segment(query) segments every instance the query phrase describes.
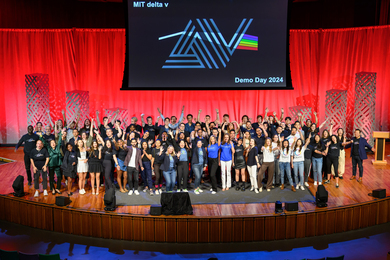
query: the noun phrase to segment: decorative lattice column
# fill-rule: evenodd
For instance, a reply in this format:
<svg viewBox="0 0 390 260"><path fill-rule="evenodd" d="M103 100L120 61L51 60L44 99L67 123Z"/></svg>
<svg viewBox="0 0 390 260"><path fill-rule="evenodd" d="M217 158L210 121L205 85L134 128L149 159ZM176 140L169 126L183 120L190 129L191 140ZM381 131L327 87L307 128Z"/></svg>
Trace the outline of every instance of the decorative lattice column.
<svg viewBox="0 0 390 260"><path fill-rule="evenodd" d="M346 132L346 126L347 104L347 90L333 89L326 91L325 117L327 120L326 124L326 128L329 129L331 124L331 120L333 119L335 124L333 127L333 133L336 133L337 129L340 128L344 129L344 132Z"/></svg>
<svg viewBox="0 0 390 260"><path fill-rule="evenodd" d="M293 123L298 120L298 113L300 113L305 116L304 117L303 120L306 121L307 119L311 119L311 112L312 108L311 107L303 106L296 106L292 107L289 107L290 112L290 116L292 119L292 123Z"/></svg>
<svg viewBox="0 0 390 260"><path fill-rule="evenodd" d="M105 109L105 114L107 117L111 117L115 115L116 111L118 111L119 112L117 118L118 119L122 122L122 126L123 125L129 126L130 123L128 110L123 108L108 108L110 109Z"/></svg>
<svg viewBox="0 0 390 260"><path fill-rule="evenodd" d="M362 130L362 136L367 139L370 145L374 146L374 139L372 136L375 124L375 110L376 88L376 73L372 72L360 72L356 73L355 88L355 95L354 118L354 128Z"/></svg>
<svg viewBox="0 0 390 260"><path fill-rule="evenodd" d="M74 91L66 92L66 119L68 123L70 123L76 120L77 114L79 110L80 112L80 118L78 127L80 128L84 126L84 123L85 119L89 118L89 91L84 91L76 90Z"/></svg>
<svg viewBox="0 0 390 260"><path fill-rule="evenodd" d="M27 115L27 124L35 126L36 122L41 122L44 126L50 124L47 111L50 109L49 102L49 79L48 74L34 73L36 74L26 74L25 77L26 93Z"/></svg>

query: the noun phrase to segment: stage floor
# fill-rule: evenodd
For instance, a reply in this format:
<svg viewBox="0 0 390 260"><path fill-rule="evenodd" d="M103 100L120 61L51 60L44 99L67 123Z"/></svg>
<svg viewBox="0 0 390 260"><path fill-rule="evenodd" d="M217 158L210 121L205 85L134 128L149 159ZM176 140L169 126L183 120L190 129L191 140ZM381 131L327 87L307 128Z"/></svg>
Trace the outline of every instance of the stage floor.
<svg viewBox="0 0 390 260"><path fill-rule="evenodd" d="M372 201L374 198L368 195L374 189L383 188L387 190L387 196L390 196L390 165L382 166L373 166L371 162L375 155L372 154L368 155L368 159L364 161L364 171L363 182L359 183L355 180L349 180L352 174L352 165L350 157L349 159L350 149L346 150L346 166L344 179L339 181L340 188L336 188L334 179L325 186L329 193L328 205L328 209L331 208L350 205ZM0 165L0 178L2 183L0 186L0 194L8 194L13 192L12 185L15 178L20 174L25 176L25 191L29 193L23 199L41 203L50 204L55 204L55 196L51 195L43 196L42 192L38 198L34 198L34 193L33 186L28 187L27 183L23 160L23 150L21 147L16 153L13 148L0 148L0 156L17 161ZM264 203L232 204L226 203L224 204L201 204L193 205L193 215L186 218L196 217L215 216L240 216L263 215L274 215L274 203ZM85 195L79 195L77 186L73 184L73 192L72 201L69 207L76 209L98 212L104 212L104 204L103 200L104 192L104 188L100 188L100 195L92 195L89 184L87 186ZM140 206L119 206L116 210L117 213L122 213L142 216L149 215L149 206L144 205ZM299 202L299 210L304 212L315 211L318 209L313 202ZM313 184L313 180L309 179L310 193L315 194L317 188ZM62 189L63 196L67 196L64 185ZM389 143L386 150L390 149Z"/></svg>

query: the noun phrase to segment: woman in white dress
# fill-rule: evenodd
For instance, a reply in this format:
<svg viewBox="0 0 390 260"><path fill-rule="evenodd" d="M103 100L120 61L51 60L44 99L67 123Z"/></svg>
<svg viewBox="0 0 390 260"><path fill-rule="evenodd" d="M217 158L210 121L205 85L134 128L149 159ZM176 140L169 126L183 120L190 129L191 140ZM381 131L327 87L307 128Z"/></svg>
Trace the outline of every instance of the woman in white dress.
<svg viewBox="0 0 390 260"><path fill-rule="evenodd" d="M84 144L83 140L79 139L77 143L77 148L76 146L78 162L77 167L77 172L79 176L79 193L81 194L85 194L85 179L88 171L88 167L87 150Z"/></svg>

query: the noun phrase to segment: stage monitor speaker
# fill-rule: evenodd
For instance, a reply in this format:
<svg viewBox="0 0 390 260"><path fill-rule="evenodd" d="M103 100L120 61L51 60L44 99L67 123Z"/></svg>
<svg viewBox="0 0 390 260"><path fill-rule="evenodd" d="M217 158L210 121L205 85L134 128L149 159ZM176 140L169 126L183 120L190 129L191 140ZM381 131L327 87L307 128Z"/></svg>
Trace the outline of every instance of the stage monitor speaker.
<svg viewBox="0 0 390 260"><path fill-rule="evenodd" d="M276 201L275 204L275 213L282 213L283 211L283 207L281 202L280 201Z"/></svg>
<svg viewBox="0 0 390 260"><path fill-rule="evenodd" d="M17 176L13 183L12 188L13 186L14 191L13 195L16 197L23 197L25 195L24 190L24 176L20 175L18 176Z"/></svg>
<svg viewBox="0 0 390 260"><path fill-rule="evenodd" d="M316 192L316 205L319 207L327 207L328 197L328 193L324 186L325 185L319 185Z"/></svg>
<svg viewBox="0 0 390 260"><path fill-rule="evenodd" d="M161 194L161 198L162 214L165 215L192 215L193 213L193 209L192 207L190 198L188 193L186 192L181 192L169 193L165 192Z"/></svg>
<svg viewBox="0 0 390 260"><path fill-rule="evenodd" d="M150 208L150 215L156 216L160 216L162 213L162 206L160 205L154 204L156 205L151 205Z"/></svg>
<svg viewBox="0 0 390 260"><path fill-rule="evenodd" d="M298 211L298 202L296 201L292 201L290 202L285 202L285 209L288 211Z"/></svg>
<svg viewBox="0 0 390 260"><path fill-rule="evenodd" d="M376 198L385 198L386 196L386 189L377 189L372 191L372 196Z"/></svg>
<svg viewBox="0 0 390 260"><path fill-rule="evenodd" d="M56 199L55 204L58 206L66 206L70 204L71 202L70 198L69 197L61 196L57 196Z"/></svg>
<svg viewBox="0 0 390 260"><path fill-rule="evenodd" d="M104 203L105 207L104 210L107 211L114 211L116 207L116 199L115 192L115 188L113 185L113 187L107 190L106 191L104 197Z"/></svg>

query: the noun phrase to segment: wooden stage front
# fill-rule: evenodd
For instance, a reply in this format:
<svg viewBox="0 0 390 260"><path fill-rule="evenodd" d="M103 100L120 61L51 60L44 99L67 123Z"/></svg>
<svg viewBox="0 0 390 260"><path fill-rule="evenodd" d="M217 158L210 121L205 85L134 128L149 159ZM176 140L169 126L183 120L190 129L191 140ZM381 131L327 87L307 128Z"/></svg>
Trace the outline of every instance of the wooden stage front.
<svg viewBox="0 0 390 260"><path fill-rule="evenodd" d="M0 165L0 175L1 181L0 194L0 219L36 228L78 235L106 238L140 241L189 243L198 242L235 242L273 240L309 237L342 232L390 222L390 166L375 166L371 165L372 154L364 163L363 183L349 180L352 174L352 164L349 156L350 150L346 150L346 172L343 180L339 180L340 188L336 188L334 179L325 186L329 193L328 208L318 208L312 202L299 202L299 211L274 214L274 203L228 204L217 204L193 205L194 215L178 216L149 216L149 206L119 206L115 212L105 212L103 200L104 191L101 187L99 195L92 195L89 184L86 189L87 194L79 195L75 184L73 188L74 194L71 198L72 202L68 207L56 207L54 195L44 196L41 191L39 198L34 198L33 186L29 187L25 178L25 191L29 193L25 197L17 198L9 194L13 192L12 184L17 175L25 175L22 147L15 153L13 148L0 148L0 156L17 161ZM374 189L383 188L387 190L387 197L383 199L376 199L368 195ZM316 188L313 184L313 180L309 180L310 190L315 195ZM64 185L62 189L63 197L67 195Z"/></svg>

